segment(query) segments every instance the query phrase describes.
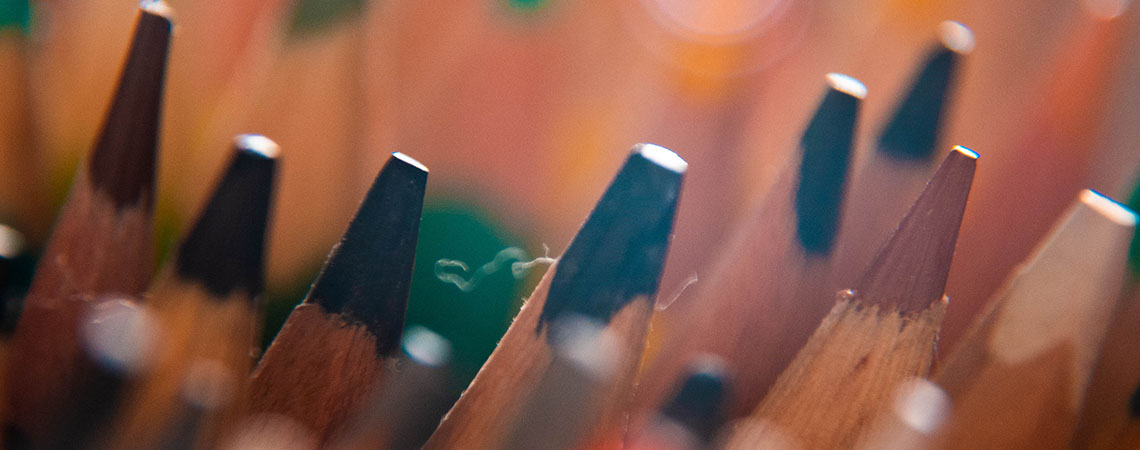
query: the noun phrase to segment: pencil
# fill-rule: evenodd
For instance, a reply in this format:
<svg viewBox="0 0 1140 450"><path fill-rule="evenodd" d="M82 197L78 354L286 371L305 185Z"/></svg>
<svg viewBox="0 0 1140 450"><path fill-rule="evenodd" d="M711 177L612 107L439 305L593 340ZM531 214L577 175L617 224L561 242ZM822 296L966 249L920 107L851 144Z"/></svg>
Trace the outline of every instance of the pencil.
<svg viewBox="0 0 1140 450"><path fill-rule="evenodd" d="M131 407L122 414L117 435L118 445L155 446L177 416L180 395L187 371L199 361L214 361L237 374L247 374L251 371L260 322L258 299L264 287L264 250L279 148L274 142L260 135L240 135L234 138L234 150L228 166L194 225L179 245L176 255L156 279L148 294L163 334L158 346L154 370L131 387ZM204 419L202 435L219 434L240 412L240 402L232 402ZM245 392L240 389L232 394L239 399Z"/></svg>
<svg viewBox="0 0 1140 450"><path fill-rule="evenodd" d="M927 374L933 361L937 334L947 303L943 294L962 216L971 186L977 155L966 148L957 147L947 157L855 289L839 293L834 307L751 416L779 429L804 449L851 448L866 431L871 418L887 405L898 386L907 379ZM727 449L754 448L765 438L753 436L754 431L743 425L728 441Z"/></svg>
<svg viewBox="0 0 1140 450"><path fill-rule="evenodd" d="M667 252L674 216L686 163L671 151L651 144L638 144L563 255L547 272L484 366L426 444L425 449L462 448L475 450L497 448L507 436L522 404L551 362L552 352L549 325L564 315L579 314L599 321L620 341L623 358L615 363L614 374L606 385L598 388L599 400L593 422L620 429L628 404L628 397L643 346L661 272ZM585 432L585 436L601 436L605 431L595 429Z"/></svg>
<svg viewBox="0 0 1140 450"><path fill-rule="evenodd" d="M849 286L856 282L878 250L877 246L889 239L890 234L921 192L935 169L939 156L936 150L957 75L960 59L972 50L975 38L969 29L957 22L944 22L939 27L940 41L929 52L905 95L900 101L860 166L854 172L847 202L847 214L843 221L841 235L845 237L836 246L831 278L833 286Z"/></svg>
<svg viewBox="0 0 1140 450"><path fill-rule="evenodd" d="M34 442L44 437L51 420L75 386L74 369L79 353L76 334L80 312L91 301L110 294L138 296L144 291L154 270L152 226L155 168L160 109L166 59L171 27L168 10L162 3L147 3L140 9L133 40L121 77L102 129L87 164L79 169L70 195L57 220L25 300L23 315L13 337L12 357L8 363L10 386L8 396L16 428Z"/></svg>
<svg viewBox="0 0 1140 450"><path fill-rule="evenodd" d="M990 310L979 318L960 346L947 360L933 380L947 392L953 404L948 424L935 438L936 448L983 448L1028 449L1068 448L1098 351L1124 280L1127 250L1137 219L1133 212L1094 192L1086 190L1029 258L995 298Z"/></svg>
<svg viewBox="0 0 1140 450"><path fill-rule="evenodd" d="M259 363L251 378L248 411L252 413L277 413L306 425L322 442L341 430L349 417L361 408L399 353L428 171L417 160L395 152L380 172L340 241L333 249L305 300L294 309Z"/></svg>
<svg viewBox="0 0 1140 450"><path fill-rule="evenodd" d="M679 298L661 313L666 335L640 380L635 416L643 417L661 405L676 379L695 355L708 352L733 361L732 376L738 388L728 408L729 417L739 417L751 411L825 314L830 302L818 301L828 290L819 280L826 276L830 250L835 240L856 119L865 88L856 79L830 73L826 92L801 141L802 158L794 158L774 187L736 231L694 296Z"/></svg>
<svg viewBox="0 0 1140 450"><path fill-rule="evenodd" d="M632 450L696 450L710 447L725 419L724 404L729 395L729 382L726 377L727 368L724 361L718 357L707 355L694 360L684 378L670 399L641 430L631 430L629 442L625 448Z"/></svg>
<svg viewBox="0 0 1140 450"><path fill-rule="evenodd" d="M441 336L420 326L413 326L404 333L401 360L397 363L393 374L385 378L383 386L372 395L367 406L354 417L341 435L334 438L330 447L337 450L364 449L413 450L422 447L454 400L450 393L450 374L451 344Z"/></svg>

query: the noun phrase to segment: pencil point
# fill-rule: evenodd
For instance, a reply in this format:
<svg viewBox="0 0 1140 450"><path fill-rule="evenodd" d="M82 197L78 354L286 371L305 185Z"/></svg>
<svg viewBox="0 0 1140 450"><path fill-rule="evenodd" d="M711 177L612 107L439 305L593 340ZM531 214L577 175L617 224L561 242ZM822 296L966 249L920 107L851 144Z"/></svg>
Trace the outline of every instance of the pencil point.
<svg viewBox="0 0 1140 450"><path fill-rule="evenodd" d="M362 323L376 338L378 352L383 356L399 349L409 291L428 172L423 165L403 154L395 153L382 168L340 241L332 250L305 301L321 305L327 313L339 313L347 320Z"/></svg>
<svg viewBox="0 0 1140 450"><path fill-rule="evenodd" d="M155 169L164 79L171 27L166 6L158 2L143 5L136 24L131 46L114 95L89 163L89 171L92 185L96 190L108 195L118 209L140 205L148 210L153 207Z"/></svg>
<svg viewBox="0 0 1140 450"><path fill-rule="evenodd" d="M688 430L705 442L711 441L717 431L723 424L722 405L728 393L728 385L724 363L718 358L709 356L697 361L690 370L686 378L675 395L663 409L662 414L685 426Z"/></svg>
<svg viewBox="0 0 1140 450"><path fill-rule="evenodd" d="M940 27L941 44L930 52L920 73L914 78L909 91L897 107L892 117L883 130L879 139L878 150L894 158L910 160L924 160L932 157L938 144L938 139L945 117L946 108L957 70L959 56L971 52L974 46L974 37L969 29L957 22L943 22Z"/></svg>
<svg viewBox="0 0 1140 450"><path fill-rule="evenodd" d="M606 323L628 303L642 296L653 303L667 252L686 164L671 151L652 144L638 143L557 264L556 269L536 331L541 332L544 326L555 321L564 314L575 313Z"/></svg>
<svg viewBox="0 0 1140 450"><path fill-rule="evenodd" d="M958 146L948 155L887 243L874 259L857 289L858 297L868 303L895 307L902 313L923 311L932 303L942 298L963 214L975 171L977 155L971 150Z"/></svg>
<svg viewBox="0 0 1140 450"><path fill-rule="evenodd" d="M807 252L826 254L830 252L837 232L854 133L860 102L867 90L859 81L845 75L828 74L829 88L801 139L802 157L799 180L795 200L797 220L797 237Z"/></svg>
<svg viewBox="0 0 1140 450"><path fill-rule="evenodd" d="M252 296L260 295L264 284L264 247L271 203L276 162L276 144L263 136L241 135L234 139L235 151L230 163L199 219L180 246L177 261L178 274L183 278L198 281L216 298L224 298L236 290L243 290Z"/></svg>

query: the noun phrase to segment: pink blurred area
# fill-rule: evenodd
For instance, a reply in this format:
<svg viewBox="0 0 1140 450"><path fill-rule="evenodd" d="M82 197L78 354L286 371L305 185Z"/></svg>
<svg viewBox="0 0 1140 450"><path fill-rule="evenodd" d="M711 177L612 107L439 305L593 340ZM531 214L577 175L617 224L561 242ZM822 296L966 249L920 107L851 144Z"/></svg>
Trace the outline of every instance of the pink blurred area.
<svg viewBox="0 0 1140 450"><path fill-rule="evenodd" d="M262 133L278 142L282 149L279 195L272 228L270 285L282 285L308 273L334 243L372 178L391 152L402 151L430 166L429 197L458 197L477 204L533 243L549 243L553 254L561 253L633 143L650 142L670 148L690 162L673 244L661 290L669 298L692 273L701 273L742 211L758 200L792 151L824 87L824 74L837 71L861 79L868 87L857 148L867 152L926 50L937 43L937 24L955 19L974 30L978 46L965 60L942 149L964 144L982 153L973 194L985 199L1007 173L1024 155L1015 139L1044 90L1063 48L1090 18L1080 2L1065 0L818 0L625 0L585 2L551 0L523 10L504 0L374 1L357 14L303 34L288 34L293 5L287 0L233 0L225 2L170 0L177 24L169 70L160 175L160 220L179 225L192 219L225 160L231 136L244 132ZM60 178L88 150L114 83L137 6L130 0L48 0L36 4L37 22L31 42L36 121L51 177ZM1109 96L1091 134L1078 143L1080 182L1118 197L1128 190L1140 157L1132 119L1140 110L1140 77L1122 75L1140 68L1140 51L1092 56L1108 70ZM958 262L1000 280L1016 261L990 266L983 259ZM1129 8L1125 48L1137 49L1136 9ZM987 204L970 203L966 223L985 222ZM972 283L951 273L952 306L955 292ZM988 294L970 292L963 302L980 306ZM990 228L976 225L969 233L988 233ZM1044 200L1064 205L1070 197ZM985 254L960 248L960 255Z"/></svg>

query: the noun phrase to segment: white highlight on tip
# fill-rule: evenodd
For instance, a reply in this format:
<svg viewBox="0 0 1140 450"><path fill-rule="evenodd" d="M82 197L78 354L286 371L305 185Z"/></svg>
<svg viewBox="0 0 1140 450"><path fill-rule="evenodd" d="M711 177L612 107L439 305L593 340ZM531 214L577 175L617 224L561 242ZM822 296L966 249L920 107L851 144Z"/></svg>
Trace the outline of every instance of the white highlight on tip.
<svg viewBox="0 0 1140 450"><path fill-rule="evenodd" d="M663 147L653 144L641 144L638 151L642 156L658 165L677 173L684 173L688 166L687 162L672 151Z"/></svg>
<svg viewBox="0 0 1140 450"><path fill-rule="evenodd" d="M235 145L239 148L249 150L271 159L278 157L280 150L279 146L272 140L262 135L256 134L241 134L234 138Z"/></svg>
<svg viewBox="0 0 1140 450"><path fill-rule="evenodd" d="M15 229L0 223L0 257L11 259L19 255L23 250L25 243L23 235Z"/></svg>
<svg viewBox="0 0 1140 450"><path fill-rule="evenodd" d="M1079 198L1081 202L1100 214L1112 221L1123 226L1134 227L1137 225L1137 218L1136 214L1127 208L1112 200L1094 191L1086 189L1081 191Z"/></svg>
<svg viewBox="0 0 1140 450"><path fill-rule="evenodd" d="M953 148L953 151L958 152L972 159L978 159L979 155L973 150L963 146L958 145Z"/></svg>
<svg viewBox="0 0 1140 450"><path fill-rule="evenodd" d="M940 387L929 381L921 379L913 379L900 386L895 397L893 408L896 415L906 426L923 434L930 434L938 430L945 421L950 405L950 400L948 396Z"/></svg>
<svg viewBox="0 0 1140 450"><path fill-rule="evenodd" d="M967 26L955 21L944 21L939 24L939 35L943 46L950 50L960 54L968 54L975 48L976 42L973 32Z"/></svg>
<svg viewBox="0 0 1140 450"><path fill-rule="evenodd" d="M441 336L421 326L414 326L405 332L402 345L406 354L420 364L435 367L441 367L449 361L451 351L449 342Z"/></svg>
<svg viewBox="0 0 1140 450"><path fill-rule="evenodd" d="M429 172L428 168L417 160L407 155L400 152L393 152L392 156L408 164L416 167L420 169L425 172Z"/></svg>
<svg viewBox="0 0 1140 450"><path fill-rule="evenodd" d="M148 13L170 19L173 15L173 11L168 4L161 0L144 0L139 3L139 8Z"/></svg>
<svg viewBox="0 0 1140 450"><path fill-rule="evenodd" d="M867 88L862 82L850 76L837 73L828 73L826 77L828 84L834 89L848 94L859 99L864 99L867 93Z"/></svg>

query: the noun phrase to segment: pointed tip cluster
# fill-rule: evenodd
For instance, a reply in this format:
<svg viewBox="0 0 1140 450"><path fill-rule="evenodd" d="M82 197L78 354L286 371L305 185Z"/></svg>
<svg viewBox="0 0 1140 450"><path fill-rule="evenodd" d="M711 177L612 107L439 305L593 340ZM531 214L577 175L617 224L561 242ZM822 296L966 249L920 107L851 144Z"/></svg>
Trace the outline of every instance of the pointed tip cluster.
<svg viewBox="0 0 1140 450"><path fill-rule="evenodd" d="M724 401L727 397L729 388L724 363L717 358L707 357L694 365L674 396L662 410L663 415L681 424L699 438L706 442L711 441L715 433L723 425L724 417L722 413Z"/></svg>
<svg viewBox="0 0 1140 450"><path fill-rule="evenodd" d="M203 212L179 248L176 265L179 277L202 284L214 297L223 298L240 289L252 296L260 295L264 284L264 249L271 205L276 167L276 144L263 136L241 135L234 140L234 155Z"/></svg>
<svg viewBox="0 0 1140 450"><path fill-rule="evenodd" d="M652 302L657 289L671 237L676 209L687 164L673 152L653 144L640 144L635 147L625 163L559 261L536 332L566 313L575 313L607 323L615 313L639 296L647 296Z"/></svg>
<svg viewBox="0 0 1140 450"><path fill-rule="evenodd" d="M339 314L348 321L363 324L376 338L378 353L388 355L399 349L408 298L428 173L426 167L404 154L397 153L392 156L379 173L341 239L330 253L306 300L322 306L326 312Z"/></svg>
<svg viewBox="0 0 1140 450"><path fill-rule="evenodd" d="M155 173L163 88L171 30L168 8L158 7L157 3L143 5L138 18L127 59L120 76L119 82L89 163L90 180L94 189L107 195L118 209L139 206L148 209L153 208Z"/></svg>
<svg viewBox="0 0 1140 450"><path fill-rule="evenodd" d="M971 52L975 42L972 32L966 27L956 22L945 22L940 26L941 42L929 53L921 70L912 81L909 91L899 104L890 120L884 128L878 142L879 151L894 158L909 160L929 160L934 154L945 117L946 106L952 90L960 56Z"/></svg>
<svg viewBox="0 0 1140 450"><path fill-rule="evenodd" d="M901 313L917 312L926 309L932 303L942 298L959 230L976 167L977 153L959 145L948 155L887 243L875 258L856 291L864 303L896 307Z"/></svg>
<svg viewBox="0 0 1140 450"><path fill-rule="evenodd" d="M801 139L802 158L795 200L798 239L805 251L816 254L826 254L831 251L837 232L859 107L866 90L862 83L846 75L828 74L829 88Z"/></svg>

